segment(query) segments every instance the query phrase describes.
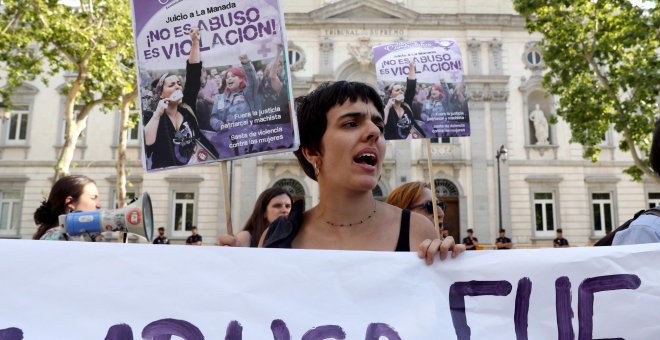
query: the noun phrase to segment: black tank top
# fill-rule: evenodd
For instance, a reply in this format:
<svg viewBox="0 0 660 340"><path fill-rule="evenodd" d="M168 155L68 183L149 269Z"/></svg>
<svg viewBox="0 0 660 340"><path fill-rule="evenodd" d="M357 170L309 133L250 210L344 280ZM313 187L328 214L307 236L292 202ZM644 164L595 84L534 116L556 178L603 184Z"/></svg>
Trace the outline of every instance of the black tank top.
<svg viewBox="0 0 660 340"><path fill-rule="evenodd" d="M410 252L410 240L409 236L410 232L409 230L410 218L410 211L407 209L402 210L400 225L400 231L395 252Z"/></svg>
<svg viewBox="0 0 660 340"><path fill-rule="evenodd" d="M302 221L302 216L304 212L304 204L303 200L299 200L294 203L288 218L278 217L269 227L264 242L263 248L292 248L292 242L297 235ZM401 214L400 231L396 247L394 251L399 252L410 252L410 211L407 209L403 209Z"/></svg>

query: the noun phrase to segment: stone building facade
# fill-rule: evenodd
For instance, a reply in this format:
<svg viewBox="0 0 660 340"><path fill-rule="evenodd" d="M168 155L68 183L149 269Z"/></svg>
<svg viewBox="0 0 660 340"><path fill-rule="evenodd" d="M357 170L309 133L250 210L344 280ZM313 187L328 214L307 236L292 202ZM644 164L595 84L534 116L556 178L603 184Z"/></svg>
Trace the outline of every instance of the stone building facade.
<svg viewBox="0 0 660 340"><path fill-rule="evenodd" d="M537 44L539 37L528 34L524 27L524 19L516 14L510 1L456 0L283 0L294 95L304 94L322 82L341 79L375 83L375 73L370 54L373 45L399 40L454 38L460 44L466 68L472 136L468 137L444 138L432 144L429 156L422 141L389 141L381 182L373 193L382 199L397 186L408 181L433 179L448 207L446 225L456 238L463 238L467 228L472 228L482 244L493 243L501 224L516 244L550 245L557 228L563 228L565 237L574 245L590 244L638 210L660 201L660 186L650 180L636 183L621 171L632 164L630 156L616 149L619 137L611 132L604 136L602 159L594 164L582 158L583 146L569 143L570 132L566 124L560 120L543 131L543 121L552 122L555 102L540 86L544 65ZM26 84L11 99L15 109L0 127L0 238L30 238L35 229L32 214L48 191L57 152L62 144L64 99L57 92L64 80L63 76L52 80L50 88L39 83ZM140 166L140 136L138 130L129 132L130 193L150 192L154 207L156 228L163 225L174 242L182 242L189 233L186 227L197 225L206 245L214 244L216 236L226 232L223 188L219 164L145 174ZM230 162L231 210L235 232L247 220L257 195L270 186L285 186L310 207L318 202L318 187L302 171L291 153L244 159ZM119 122L117 114L94 113L90 117L87 129L79 144L72 172L85 174L97 180L104 208L114 206L114 166ZM495 156L502 145L507 149L506 160ZM431 157L431 170L426 158Z"/></svg>

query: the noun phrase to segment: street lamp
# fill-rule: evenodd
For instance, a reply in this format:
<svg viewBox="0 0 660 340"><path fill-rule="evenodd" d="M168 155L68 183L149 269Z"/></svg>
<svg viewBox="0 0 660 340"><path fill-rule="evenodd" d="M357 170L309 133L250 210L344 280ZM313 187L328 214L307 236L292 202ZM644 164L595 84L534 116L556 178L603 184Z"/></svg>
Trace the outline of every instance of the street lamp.
<svg viewBox="0 0 660 340"><path fill-rule="evenodd" d="M508 152L504 145L500 145L502 146L496 151L497 167L498 192L498 197L499 219L499 230L503 229L502 214L502 202L501 195L500 162L500 158L503 162L507 160L507 156Z"/></svg>

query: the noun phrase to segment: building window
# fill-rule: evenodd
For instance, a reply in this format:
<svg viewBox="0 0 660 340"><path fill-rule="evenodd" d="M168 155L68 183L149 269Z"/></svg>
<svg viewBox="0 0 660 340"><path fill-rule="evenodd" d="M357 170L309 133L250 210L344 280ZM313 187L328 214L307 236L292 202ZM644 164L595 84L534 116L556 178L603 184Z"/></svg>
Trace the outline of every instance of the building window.
<svg viewBox="0 0 660 340"><path fill-rule="evenodd" d="M137 144L139 141L139 124L138 120L139 114L139 110L131 110L129 120L129 126L127 132L127 144Z"/></svg>
<svg viewBox="0 0 660 340"><path fill-rule="evenodd" d="M293 72L301 70L305 67L306 59L305 53L303 48L297 45L289 39L287 46L287 62L288 60L290 70Z"/></svg>
<svg viewBox="0 0 660 340"><path fill-rule="evenodd" d="M534 200L535 222L536 231L537 233L551 232L555 230L554 195L551 193L545 192L547 193L534 193Z"/></svg>
<svg viewBox="0 0 660 340"><path fill-rule="evenodd" d="M648 200L649 208L653 208L657 206L660 206L660 193L649 193L648 196Z"/></svg>
<svg viewBox="0 0 660 340"><path fill-rule="evenodd" d="M173 206L174 206L173 213L174 228L173 233L176 236L182 236L186 234L186 232L191 230L194 225L195 215L195 193L191 192L175 192Z"/></svg>
<svg viewBox="0 0 660 340"><path fill-rule="evenodd" d="M28 122L29 112L29 105L15 105L11 112L10 118L7 125L7 135L6 133L8 143L21 143L26 141L27 137Z"/></svg>
<svg viewBox="0 0 660 340"><path fill-rule="evenodd" d="M537 41L530 41L525 44L525 49L521 57L523 62L527 68L535 72L543 70L545 66L541 51L541 47Z"/></svg>
<svg viewBox="0 0 660 340"><path fill-rule="evenodd" d="M527 55L527 60L530 65L538 65L542 63L541 54L537 51L529 51Z"/></svg>
<svg viewBox="0 0 660 340"><path fill-rule="evenodd" d="M431 142L433 143L444 144L451 144L451 138L449 137L441 137L437 138L431 138Z"/></svg>
<svg viewBox="0 0 660 340"><path fill-rule="evenodd" d="M16 234L19 226L20 220L21 200L19 191L0 191L0 234Z"/></svg>
<svg viewBox="0 0 660 340"><path fill-rule="evenodd" d="M282 179L273 184L273 187L279 187L287 191L291 194L293 202L294 202L300 199L304 199L305 195L305 191L303 185L299 182L293 179L288 178Z"/></svg>
<svg viewBox="0 0 660 340"><path fill-rule="evenodd" d="M292 49L291 48L288 52L288 60L291 65L293 65L297 63L301 60L302 56L302 55L299 51Z"/></svg>
<svg viewBox="0 0 660 340"><path fill-rule="evenodd" d="M444 179L435 179L436 196L441 197L450 197L459 196L459 191L455 184L448 180Z"/></svg>
<svg viewBox="0 0 660 340"><path fill-rule="evenodd" d="M593 193L592 196L593 222L593 231L596 236L604 235L611 232L613 220L612 207L612 202L610 193Z"/></svg>
<svg viewBox="0 0 660 340"><path fill-rule="evenodd" d="M137 191L135 190L127 190L126 193L126 200L125 200L127 205L131 203L132 203L132 201L139 197ZM113 191L113 201L111 206L112 206L116 209L120 208L118 205L117 194L116 196L116 192L113 188L112 193Z"/></svg>

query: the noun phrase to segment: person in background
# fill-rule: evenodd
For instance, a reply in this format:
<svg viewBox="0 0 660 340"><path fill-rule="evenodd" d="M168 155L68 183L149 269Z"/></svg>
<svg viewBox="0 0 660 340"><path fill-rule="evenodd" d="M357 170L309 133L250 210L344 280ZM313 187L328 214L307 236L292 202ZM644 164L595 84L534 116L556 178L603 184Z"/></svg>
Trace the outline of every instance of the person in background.
<svg viewBox="0 0 660 340"><path fill-rule="evenodd" d="M441 230L441 234L443 239L449 237L449 231L450 230L442 228L444 229Z"/></svg>
<svg viewBox="0 0 660 340"><path fill-rule="evenodd" d="M186 240L186 245L194 245L201 246L202 244L202 236L197 233L197 228L196 226L192 226L191 230L191 234Z"/></svg>
<svg viewBox="0 0 660 340"><path fill-rule="evenodd" d="M499 236L496 240L496 249L512 249L513 245L511 239L505 236L506 231L504 230L506 229L500 229L499 232Z"/></svg>
<svg viewBox="0 0 660 340"><path fill-rule="evenodd" d="M217 69L212 68L210 73L206 70L202 72L201 83L201 88L197 100L197 109L196 114L198 122L199 128L205 130L211 130L210 120L210 116L215 99L219 92L218 86L214 76L217 76Z"/></svg>
<svg viewBox="0 0 660 340"><path fill-rule="evenodd" d="M163 227L159 227L158 230L158 237L157 237L154 239L153 244L170 244L170 240L165 236L165 228Z"/></svg>
<svg viewBox="0 0 660 340"><path fill-rule="evenodd" d="M239 243L234 246L257 247L263 233L269 225L279 217L282 216L287 217L290 211L292 204L292 198L289 192L282 188L278 187L274 187L265 190L260 194L256 202L252 213L246 223L242 231L236 234L236 238ZM220 240L220 245L224 242Z"/></svg>
<svg viewBox="0 0 660 340"><path fill-rule="evenodd" d="M561 228L556 229L556 237L553 241L553 247L556 248L565 248L569 247L569 242L564 238L563 237L563 232Z"/></svg>
<svg viewBox="0 0 660 340"><path fill-rule="evenodd" d="M658 207L653 208L655 209L650 209L645 213L636 218L630 223L628 228L615 233L612 243L612 245L625 245L649 243L656 243L660 242L660 217L657 211ZM650 167L656 175L660 174L660 120L656 120L649 157Z"/></svg>
<svg viewBox="0 0 660 340"><path fill-rule="evenodd" d="M389 204L421 214L434 223L433 209L432 204L432 195L430 187L427 183L416 181L403 184L392 191L388 196L386 202ZM437 201L438 207L438 223L439 230L443 230L445 210L445 206L444 202L438 199Z"/></svg>
<svg viewBox="0 0 660 340"><path fill-rule="evenodd" d="M61 178L52 186L47 200L44 200L34 213L34 221L38 227L37 232L33 235L33 239L38 240L69 240L69 236L66 233L63 227L59 225L59 216L70 212L79 211L84 212L97 210L101 209L98 190L94 180L84 175L69 175Z"/></svg>
<svg viewBox="0 0 660 340"><path fill-rule="evenodd" d="M468 250L477 250L479 245L478 240L477 238L473 236L473 229L469 228L467 230L467 237L463 238L462 242L465 246L467 251Z"/></svg>

